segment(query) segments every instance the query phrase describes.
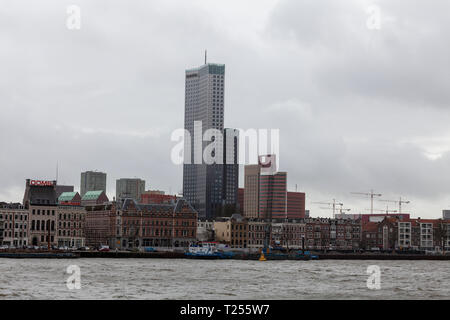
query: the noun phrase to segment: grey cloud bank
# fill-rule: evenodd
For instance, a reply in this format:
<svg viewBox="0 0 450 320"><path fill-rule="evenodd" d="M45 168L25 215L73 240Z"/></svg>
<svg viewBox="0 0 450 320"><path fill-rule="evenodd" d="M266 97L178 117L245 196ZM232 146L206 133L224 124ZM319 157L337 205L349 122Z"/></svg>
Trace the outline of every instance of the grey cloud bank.
<svg viewBox="0 0 450 320"><path fill-rule="evenodd" d="M1 172L0 201L21 201L25 178L54 178L57 161L60 167L60 182L79 186L81 170L99 169L108 173L108 194L113 197L116 178L136 176L146 180L149 187L180 192L182 184L182 167L171 164L170 153L174 143L170 141L171 131L183 127L184 93L184 69L203 63L203 49L208 48L209 61L226 64L225 126L243 128L280 128L280 168L288 172L289 186L306 192L308 202L337 198L358 213L369 207L369 201L349 195L351 191L367 191L372 188L390 198L404 196L413 202L403 209L421 217L438 217L441 209L450 205L449 124L450 78L450 23L447 19L450 5L447 1L398 1L266 0L260 1L78 1L72 3L53 1L6 1L0 8L0 110L0 160ZM81 7L82 30L70 31L65 27L66 7L70 3ZM381 30L368 30L366 8L374 4L381 8ZM307 203L314 216L329 216L330 212ZM375 205L383 210L386 203Z"/></svg>

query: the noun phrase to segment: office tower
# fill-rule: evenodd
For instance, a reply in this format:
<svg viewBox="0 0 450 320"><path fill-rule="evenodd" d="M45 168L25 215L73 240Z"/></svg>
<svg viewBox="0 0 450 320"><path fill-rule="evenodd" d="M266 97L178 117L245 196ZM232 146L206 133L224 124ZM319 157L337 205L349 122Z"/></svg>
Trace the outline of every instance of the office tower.
<svg viewBox="0 0 450 320"><path fill-rule="evenodd" d="M217 129L223 136L224 130L224 84L225 66L221 64L214 64L208 63L197 68L185 70L185 121L184 126L191 136L185 138L185 159L183 169L183 197L199 212L199 218L212 218L223 213L223 188L224 170L222 164L206 164L202 153L211 141L202 141L202 135L209 129ZM201 133L195 137L194 126L196 131ZM215 140L217 144L221 146L221 141Z"/></svg>
<svg viewBox="0 0 450 320"><path fill-rule="evenodd" d="M222 203L222 209L221 216L230 216L238 211L238 192L239 186L238 182L239 176L239 166L238 162L239 148L238 149L239 142L239 129L224 128L224 139L223 148L224 152L223 167L223 172Z"/></svg>
<svg viewBox="0 0 450 320"><path fill-rule="evenodd" d="M277 172L276 159L276 155L259 156L257 165L246 165L244 172L245 179L244 186L244 216L248 218L273 219L299 219L305 217L305 193L299 192L287 192L287 172Z"/></svg>
<svg viewBox="0 0 450 320"><path fill-rule="evenodd" d="M106 192L106 173L90 171L89 171L81 173L80 194L82 198L88 191L102 191Z"/></svg>
<svg viewBox="0 0 450 320"><path fill-rule="evenodd" d="M277 172L273 174L261 175L260 178L259 212L260 218L267 219L287 219L287 172Z"/></svg>
<svg viewBox="0 0 450 320"><path fill-rule="evenodd" d="M287 218L290 219L298 219L305 218L305 193L301 192L289 192L288 190L287 195Z"/></svg>
<svg viewBox="0 0 450 320"><path fill-rule="evenodd" d="M142 194L145 192L145 181L140 179L134 178L132 179L126 178L116 180L116 200L119 202L126 199L132 199L136 201L140 203Z"/></svg>
<svg viewBox="0 0 450 320"><path fill-rule="evenodd" d="M260 177L261 169L260 165L246 165L244 169L244 198L243 213L246 218L259 218L259 195Z"/></svg>

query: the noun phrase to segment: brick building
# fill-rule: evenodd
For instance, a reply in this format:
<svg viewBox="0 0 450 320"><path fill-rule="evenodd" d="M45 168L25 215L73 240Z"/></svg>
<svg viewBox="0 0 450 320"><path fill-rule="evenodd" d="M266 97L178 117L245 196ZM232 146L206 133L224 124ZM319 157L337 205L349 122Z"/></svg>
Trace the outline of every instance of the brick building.
<svg viewBox="0 0 450 320"><path fill-rule="evenodd" d="M287 219L300 219L305 218L305 193L299 192L287 192Z"/></svg>
<svg viewBox="0 0 450 320"><path fill-rule="evenodd" d="M148 246L155 247L186 247L192 242L196 242L197 222L197 213L185 200L181 199L172 204L139 204L132 199L126 199L120 204L115 202L99 205L86 207L86 239L87 245L95 246L108 245L112 248L123 249L135 249Z"/></svg>
<svg viewBox="0 0 450 320"><path fill-rule="evenodd" d="M254 219L250 219L248 222L248 247L252 249L259 249L264 247L264 242L267 228L269 228L269 231L271 226L267 223L266 222Z"/></svg>
<svg viewBox="0 0 450 320"><path fill-rule="evenodd" d="M66 193L62 193L58 199L58 207L57 212L58 216L57 237L58 247L70 247L79 248L85 246L85 241L84 228L86 212L85 208L81 206L81 196L76 192L68 192Z"/></svg>
<svg viewBox="0 0 450 320"><path fill-rule="evenodd" d="M111 247L116 247L114 240L116 232L116 217L117 213L116 206L116 202L111 203L107 202L102 204L95 204L86 206L85 220L84 227L85 243L87 246L97 248L103 245L108 245Z"/></svg>
<svg viewBox="0 0 450 320"><path fill-rule="evenodd" d="M365 249L372 249L377 248L383 250L450 250L450 222L442 219L414 219L403 217L387 216L380 222L373 222L369 221L362 224L362 237L361 246Z"/></svg>
<svg viewBox="0 0 450 320"><path fill-rule="evenodd" d="M360 248L361 234L361 229L360 220L348 219L334 219L312 218L304 219L306 226L306 233L305 237L306 243L306 248L310 249L325 250L354 250Z"/></svg>
<svg viewBox="0 0 450 320"><path fill-rule="evenodd" d="M18 203L12 204L2 204L0 207L0 230L0 244L17 247L20 247L28 245L28 232L29 212L22 205Z"/></svg>

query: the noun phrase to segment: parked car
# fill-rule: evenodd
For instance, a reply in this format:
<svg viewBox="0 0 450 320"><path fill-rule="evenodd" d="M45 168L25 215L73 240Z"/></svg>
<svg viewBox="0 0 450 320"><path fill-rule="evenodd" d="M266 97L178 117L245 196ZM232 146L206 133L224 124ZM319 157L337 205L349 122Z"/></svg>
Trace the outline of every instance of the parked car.
<svg viewBox="0 0 450 320"><path fill-rule="evenodd" d="M98 249L98 251L105 252L109 252L110 250L109 246L103 245Z"/></svg>

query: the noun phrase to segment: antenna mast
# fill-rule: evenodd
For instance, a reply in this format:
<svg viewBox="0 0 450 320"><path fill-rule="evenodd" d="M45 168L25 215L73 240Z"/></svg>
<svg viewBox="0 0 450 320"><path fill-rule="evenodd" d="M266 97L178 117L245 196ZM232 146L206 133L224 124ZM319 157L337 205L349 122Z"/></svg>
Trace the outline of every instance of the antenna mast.
<svg viewBox="0 0 450 320"><path fill-rule="evenodd" d="M207 51L205 48L205 66L207 63Z"/></svg>

